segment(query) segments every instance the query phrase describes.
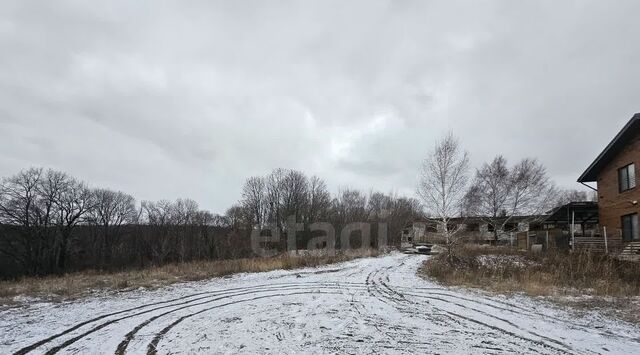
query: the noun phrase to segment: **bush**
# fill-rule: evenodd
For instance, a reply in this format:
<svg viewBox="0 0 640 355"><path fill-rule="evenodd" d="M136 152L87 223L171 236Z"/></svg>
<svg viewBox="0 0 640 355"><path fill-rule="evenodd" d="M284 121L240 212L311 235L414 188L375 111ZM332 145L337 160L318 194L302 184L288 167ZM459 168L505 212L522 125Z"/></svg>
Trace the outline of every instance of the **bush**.
<svg viewBox="0 0 640 355"><path fill-rule="evenodd" d="M556 293L574 293L595 295L618 296L640 295L640 263L621 261L607 255L582 251L574 253L552 252L545 254L533 254L500 247L486 248L463 246L456 253L454 258L438 255L428 260L422 269L423 273L443 283L453 285L464 285L488 288L495 291L524 292L536 295Z"/></svg>

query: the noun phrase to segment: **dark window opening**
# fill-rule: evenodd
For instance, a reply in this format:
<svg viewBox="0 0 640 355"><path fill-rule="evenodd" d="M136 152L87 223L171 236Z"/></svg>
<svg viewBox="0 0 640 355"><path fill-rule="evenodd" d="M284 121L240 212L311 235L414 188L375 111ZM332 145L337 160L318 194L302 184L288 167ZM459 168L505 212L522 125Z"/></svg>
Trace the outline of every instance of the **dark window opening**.
<svg viewBox="0 0 640 355"><path fill-rule="evenodd" d="M470 223L472 224L467 224L466 229L467 232L476 232L480 230L480 227L478 223Z"/></svg>
<svg viewBox="0 0 640 355"><path fill-rule="evenodd" d="M622 192L632 189L636 187L635 164L630 164L618 170L619 187L619 191Z"/></svg>
<svg viewBox="0 0 640 355"><path fill-rule="evenodd" d="M622 227L622 236L623 240L627 241L639 239L638 236L638 213L634 214L626 215L621 217Z"/></svg>

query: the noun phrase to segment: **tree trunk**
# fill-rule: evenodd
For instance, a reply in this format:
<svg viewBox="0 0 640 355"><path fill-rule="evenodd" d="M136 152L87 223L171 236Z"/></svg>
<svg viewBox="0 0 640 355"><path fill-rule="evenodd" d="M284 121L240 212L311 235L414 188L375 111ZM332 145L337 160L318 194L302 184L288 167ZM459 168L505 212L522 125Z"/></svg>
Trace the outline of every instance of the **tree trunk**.
<svg viewBox="0 0 640 355"><path fill-rule="evenodd" d="M61 234L61 242L59 248L57 260L56 265L58 273L65 271L66 266L66 262L68 242L71 231L69 228L64 228Z"/></svg>

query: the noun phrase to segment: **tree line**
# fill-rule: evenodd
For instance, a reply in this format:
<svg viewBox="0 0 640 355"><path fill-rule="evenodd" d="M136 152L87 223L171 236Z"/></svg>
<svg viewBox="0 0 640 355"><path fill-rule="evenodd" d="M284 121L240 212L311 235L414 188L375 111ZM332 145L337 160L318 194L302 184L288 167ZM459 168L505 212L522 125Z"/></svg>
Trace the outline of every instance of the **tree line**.
<svg viewBox="0 0 640 355"><path fill-rule="evenodd" d="M244 184L240 201L221 215L202 210L194 200L184 199L137 202L133 196L120 191L91 187L86 183L61 171L39 168L31 168L0 180L0 276L43 275L90 268L113 269L128 267L140 267L193 260L248 257L252 256L250 232L272 224L283 230L288 220L307 226L315 222L330 222L337 230L350 222L369 222L384 221L388 227L389 243L399 243L400 230L409 222L421 216L421 207L416 199L375 192L364 193L355 189L343 188L334 197L329 193L326 183L316 176L309 177L297 170L276 169L267 175L248 178ZM303 230L298 237L298 247L304 249L312 233ZM276 248L283 252L286 248L284 242Z"/></svg>
<svg viewBox="0 0 640 355"><path fill-rule="evenodd" d="M25 274L32 275L43 275L87 268L116 268L185 261L206 258L226 258L248 255L248 248L242 248L239 244L242 238L230 228L229 219L200 209L194 200L185 199L137 202L134 197L123 192L100 188L91 188L86 183L63 172L50 169L31 168L1 180L0 187L0 261L3 277Z"/></svg>
<svg viewBox="0 0 640 355"><path fill-rule="evenodd" d="M365 192L350 188L341 188L332 196L324 180L316 176L307 176L302 171L278 168L266 175L248 177L244 183L239 201L221 215L202 210L194 200L184 199L137 202L133 196L123 192L93 187L63 172L50 169L32 168L2 179L0 185L0 276L40 275L92 268L109 269L153 265L194 260L247 257L254 255L250 235L256 231L267 236L275 228L282 237L271 246L281 253L291 248L286 235L290 223L301 225L294 237L296 249L306 249L319 232L310 227L319 222L328 222L338 235L347 226L355 222L364 222L370 227L372 247L376 247L376 240L383 235L388 245L399 246L402 229L410 222L428 217L437 222L450 248L458 241L462 226L451 223L453 218L474 217L483 219L494 228L496 242L500 233L509 232L512 218L525 216L533 221L555 205L589 197L582 191L559 191L550 179L544 166L535 159L524 159L510 166L502 155L472 171L468 154L452 134L437 142L432 151L424 159L417 189L418 199L373 191Z"/></svg>
<svg viewBox="0 0 640 355"><path fill-rule="evenodd" d="M298 249L308 248L307 242L316 235L308 227L318 222L327 222L338 233L350 223L365 222L371 227L372 247L378 247L375 243L380 233L386 233L385 238L390 245L400 245L400 231L410 222L423 217L422 207L417 199L398 196L394 194L371 191L367 193L352 188L341 188L333 197L329 192L326 183L317 176L309 177L297 170L275 169L269 175L249 177L243 185L241 200L227 212L233 224L250 225L256 228L275 228L284 233L288 223L302 224L303 228L296 237ZM381 221L386 227L385 231L378 231L377 227ZM339 239L336 246L340 247Z"/></svg>

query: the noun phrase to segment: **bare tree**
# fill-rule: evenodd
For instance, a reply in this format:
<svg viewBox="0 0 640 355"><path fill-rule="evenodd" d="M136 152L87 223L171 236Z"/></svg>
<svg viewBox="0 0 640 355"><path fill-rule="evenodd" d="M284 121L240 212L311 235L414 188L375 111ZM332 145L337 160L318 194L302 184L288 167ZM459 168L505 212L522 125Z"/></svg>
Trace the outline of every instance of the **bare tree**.
<svg viewBox="0 0 640 355"><path fill-rule="evenodd" d="M572 189L564 189L557 192L557 198L555 202L555 206L562 206L569 203L574 202L597 202L597 195L596 191L587 191Z"/></svg>
<svg viewBox="0 0 640 355"><path fill-rule="evenodd" d="M490 164L485 164L477 170L474 181L465 198L465 207L468 214L485 219L493 227L496 243L501 233L507 233L517 229L514 222L514 217L519 217L519 223L531 223L540 219L543 214L553 206L557 190L547 174L544 166L534 159L524 159L511 168L508 167L506 159L499 155Z"/></svg>
<svg viewBox="0 0 640 355"><path fill-rule="evenodd" d="M326 184L323 180L316 176L312 176L309 182L308 195L307 201L308 200L306 216L306 223L309 224L322 221L328 217L328 212L331 201L330 193L328 192Z"/></svg>
<svg viewBox="0 0 640 355"><path fill-rule="evenodd" d="M141 202L141 208L143 212L143 217L152 228L153 234L146 242L145 248L151 253L152 257L156 262L161 264L165 262L176 249L176 238L171 232L171 226L175 223L174 206L170 201L165 200L161 200L156 202L148 201Z"/></svg>
<svg viewBox="0 0 640 355"><path fill-rule="evenodd" d="M496 229L497 219L506 215L506 209L511 191L511 173L507 165L506 159L502 156L498 156L490 163L485 163L481 168L476 171L475 179L465 198L465 212L470 216L477 216L485 219Z"/></svg>
<svg viewBox="0 0 640 355"><path fill-rule="evenodd" d="M172 205L171 211L172 219L172 223L175 225L182 226L195 225L197 224L196 219L198 215L199 209L199 205L195 200L189 199L179 198Z"/></svg>
<svg viewBox="0 0 640 355"><path fill-rule="evenodd" d="M283 201L282 185L286 174L286 170L281 168L273 170L266 178L266 194L267 198L266 202L267 214L267 218L265 222L276 224L279 229L283 227L282 205Z"/></svg>
<svg viewBox="0 0 640 355"><path fill-rule="evenodd" d="M18 248L10 247L14 251L8 251L3 248L5 254L12 254L14 258L20 259L32 273L48 272L52 270L63 271L65 268L69 239L74 228L92 207L92 195L84 183L78 181L61 172L50 170L45 171L40 168L33 168L21 172L14 176L3 180L0 201L0 218L4 224L19 227L19 233L22 237L18 239L22 245Z"/></svg>
<svg viewBox="0 0 640 355"><path fill-rule="evenodd" d="M205 223L212 226L219 228L231 228L232 226L230 219L225 215L214 214L210 212L206 211L202 212L208 216Z"/></svg>
<svg viewBox="0 0 640 355"><path fill-rule="evenodd" d="M392 208L394 200L393 197L380 192L371 192L368 198L367 207L369 218L373 220L377 220L383 217L383 214L389 213Z"/></svg>
<svg viewBox="0 0 640 355"><path fill-rule="evenodd" d="M329 214L329 219L336 231L342 231L343 236L348 229L350 224L364 223L368 220L367 201L367 195L358 190L346 188L341 188L336 197L332 198ZM359 240L363 243L368 239L370 242L370 228L364 235L361 228L356 228L356 230L360 230L360 234L355 236ZM343 248L347 248L349 245L342 245L343 239L342 237L337 240L337 247ZM351 233L347 233L351 242Z"/></svg>
<svg viewBox="0 0 640 355"><path fill-rule="evenodd" d="M393 245L400 245L400 235L403 228L409 223L419 219L424 218L424 214L422 211L423 207L417 199L401 197L393 197L391 207L388 219L389 237L389 242Z"/></svg>
<svg viewBox="0 0 640 355"><path fill-rule="evenodd" d="M340 190L337 197L332 200L332 211L333 217L338 223L338 225L343 225L352 222L362 222L368 220L367 205L367 196L360 191L353 189L345 188Z"/></svg>
<svg viewBox="0 0 640 355"><path fill-rule="evenodd" d="M156 202L148 201L142 201L141 206L143 212L143 216L148 224L155 225L167 225L172 223L172 202L165 200L161 200Z"/></svg>
<svg viewBox="0 0 640 355"><path fill-rule="evenodd" d="M459 215L462 209L462 205L468 183L469 160L468 153L461 148L458 140L451 133L438 142L435 147L424 160L417 191L429 213L437 219L439 226L438 230L445 240L449 259L453 254L453 248L458 242L462 224L451 225L450 220Z"/></svg>
<svg viewBox="0 0 640 355"><path fill-rule="evenodd" d="M290 170L286 172L281 185L282 191L282 210L281 215L287 222L291 217L296 222L302 222L308 203L308 179L302 172L294 170Z"/></svg>
<svg viewBox="0 0 640 355"><path fill-rule="evenodd" d="M94 206L95 201L93 193L84 183L73 178L68 178L64 186L57 204L60 212L59 226L60 230L60 239L56 251L56 265L59 271L63 271L66 266L69 240L71 237L73 229L77 226Z"/></svg>
<svg viewBox="0 0 640 355"><path fill-rule="evenodd" d="M179 198L173 203L171 211L172 213L172 225L170 228L174 231L171 237L175 239L175 248L172 252L176 260L180 262L193 258L192 252L194 251L193 245L198 243L199 230L196 223L196 219L199 211L199 206L195 200Z"/></svg>
<svg viewBox="0 0 640 355"><path fill-rule="evenodd" d="M8 178L4 178L0 185L0 225L4 235L3 242L0 246L0 253L12 259L30 273L40 273L46 263L43 253L43 249L48 249L53 240L48 240L44 234L47 230L46 225L52 224L52 213L47 214L42 206L38 191L42 182L43 168L31 168ZM17 229L18 238L10 238L10 233Z"/></svg>
<svg viewBox="0 0 640 355"><path fill-rule="evenodd" d="M94 208L90 211L89 216L90 221L101 229L101 236L98 257L102 261L103 265L108 265L111 261L112 254L118 242L121 235L123 225L132 224L137 222L138 212L136 205L135 200L132 196L119 191L114 191L106 189L95 189L93 192L95 201Z"/></svg>
<svg viewBox="0 0 640 355"><path fill-rule="evenodd" d="M249 177L246 181L243 187L241 204L251 217L253 225L262 226L264 222L266 207L266 191L265 179L261 177Z"/></svg>
<svg viewBox="0 0 640 355"><path fill-rule="evenodd" d="M252 223L251 223L249 218L247 218L246 209L241 206L236 204L227 209L225 216L227 220L230 227L236 230L241 229L244 227L252 227Z"/></svg>

